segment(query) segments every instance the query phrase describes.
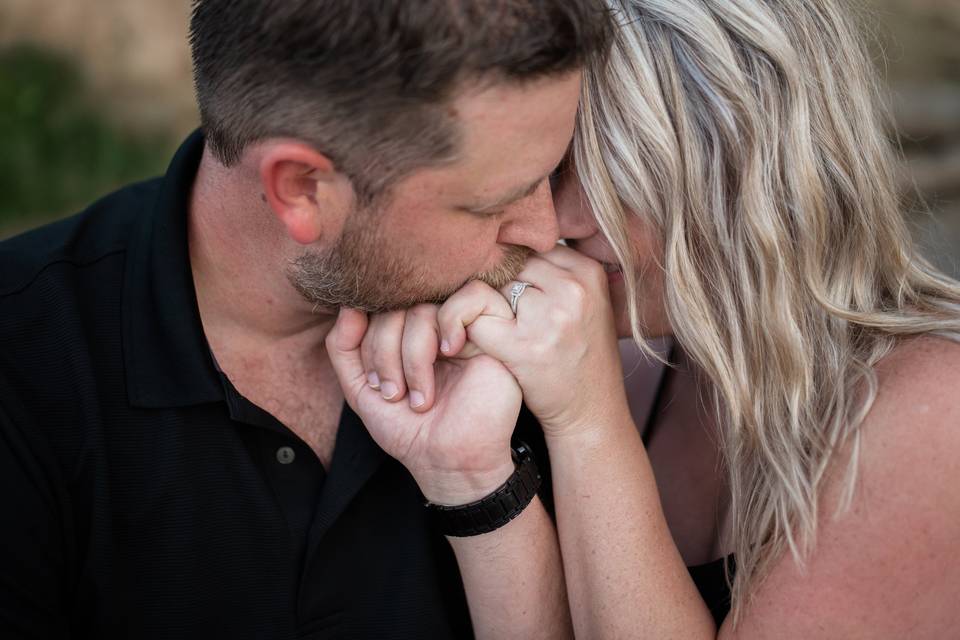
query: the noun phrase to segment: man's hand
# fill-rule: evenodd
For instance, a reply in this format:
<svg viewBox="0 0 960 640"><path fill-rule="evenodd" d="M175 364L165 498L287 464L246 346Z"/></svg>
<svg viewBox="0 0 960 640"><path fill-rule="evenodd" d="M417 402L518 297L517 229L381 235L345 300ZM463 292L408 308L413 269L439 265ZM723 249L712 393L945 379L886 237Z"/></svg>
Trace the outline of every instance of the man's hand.
<svg viewBox="0 0 960 640"><path fill-rule="evenodd" d="M404 333L404 314L422 315L432 311L423 304L413 310L388 314L371 323L365 314L351 309L341 310L337 323L326 339L328 353L349 404L361 418L377 444L409 470L427 499L438 504L457 505L469 503L492 493L513 473L514 467L510 452L510 441L521 406L521 391L512 374L498 361L483 355L468 359L437 360L437 333L424 333L425 322L410 323L411 331ZM418 357L409 360L431 368L430 405L425 411L426 398L415 408L402 400L406 394L399 385L417 378L415 374L394 376L393 387L385 387L386 373L370 379L368 373L378 371L371 362L365 362L364 354L388 353L390 349L377 347L374 343L391 346L396 353L417 353Z"/></svg>

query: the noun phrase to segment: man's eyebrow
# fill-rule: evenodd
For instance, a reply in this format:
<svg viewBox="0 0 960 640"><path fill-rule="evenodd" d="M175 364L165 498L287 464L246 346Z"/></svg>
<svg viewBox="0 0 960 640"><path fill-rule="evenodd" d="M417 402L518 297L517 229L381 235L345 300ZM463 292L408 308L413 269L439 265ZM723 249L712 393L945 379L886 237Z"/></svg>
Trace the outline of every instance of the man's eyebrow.
<svg viewBox="0 0 960 640"><path fill-rule="evenodd" d="M517 189L502 197L495 202L476 207L467 207L472 211L481 212L506 206L524 198L531 196L547 178L550 174L546 174L528 186Z"/></svg>

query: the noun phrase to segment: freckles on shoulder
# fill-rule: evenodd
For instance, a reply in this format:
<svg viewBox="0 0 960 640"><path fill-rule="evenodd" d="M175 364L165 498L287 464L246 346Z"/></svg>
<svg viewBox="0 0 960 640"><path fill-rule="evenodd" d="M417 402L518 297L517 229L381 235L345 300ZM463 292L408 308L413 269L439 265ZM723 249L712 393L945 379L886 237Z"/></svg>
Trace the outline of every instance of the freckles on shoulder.
<svg viewBox="0 0 960 640"><path fill-rule="evenodd" d="M864 426L874 423L908 422L916 426L953 423L957 428L950 431L960 432L960 371L960 342L934 336L921 336L903 340L891 353L877 364L876 369L879 384L876 400L867 417Z"/></svg>
<svg viewBox="0 0 960 640"><path fill-rule="evenodd" d="M863 443L863 462L871 473L879 470L871 468L876 464L887 467L907 483L911 477L921 482L930 473L941 482L951 478L960 481L960 342L933 336L922 336L904 340L876 366L878 385L876 398L861 428Z"/></svg>

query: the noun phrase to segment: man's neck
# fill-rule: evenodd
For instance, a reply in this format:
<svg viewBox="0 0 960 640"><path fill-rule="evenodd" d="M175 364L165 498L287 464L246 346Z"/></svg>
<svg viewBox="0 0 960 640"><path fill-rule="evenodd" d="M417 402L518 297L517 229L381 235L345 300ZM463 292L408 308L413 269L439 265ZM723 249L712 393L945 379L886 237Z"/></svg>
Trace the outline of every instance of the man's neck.
<svg viewBox="0 0 960 640"><path fill-rule="evenodd" d="M262 349L281 349L287 352L315 356L335 321L334 313L315 310L291 285L285 273L284 238L280 224L261 200L257 186L259 182L254 171L241 167L228 169L216 162L207 150L201 163L193 190L189 215L189 243L191 264L201 318L211 346L229 339L233 349L256 352Z"/></svg>
<svg viewBox="0 0 960 640"><path fill-rule="evenodd" d="M260 196L256 172L248 168L226 169L205 152L192 193L188 229L191 264L202 325L211 350L220 367L240 394L279 420L310 446L326 469L330 467L344 398L323 343L335 321L335 314L315 311L288 281L285 269L291 250L279 223Z"/></svg>

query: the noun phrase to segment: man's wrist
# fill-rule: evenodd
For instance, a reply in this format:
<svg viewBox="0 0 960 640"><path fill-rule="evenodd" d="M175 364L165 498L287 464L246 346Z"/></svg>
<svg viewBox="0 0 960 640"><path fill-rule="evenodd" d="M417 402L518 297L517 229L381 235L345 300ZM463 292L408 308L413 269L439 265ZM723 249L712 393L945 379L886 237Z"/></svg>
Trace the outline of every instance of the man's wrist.
<svg viewBox="0 0 960 640"><path fill-rule="evenodd" d="M518 439L510 449L515 467L510 476L492 492L469 503L458 505L444 505L428 502L425 506L432 519L434 527L448 537L472 537L492 532L506 525L521 514L536 496L541 484L541 477L530 448Z"/></svg>
<svg viewBox="0 0 960 640"><path fill-rule="evenodd" d="M447 506L458 506L468 504L484 498L494 492L506 482L515 471L515 465L508 452L503 463L483 471L433 471L417 473L414 477L426 500L433 504Z"/></svg>

